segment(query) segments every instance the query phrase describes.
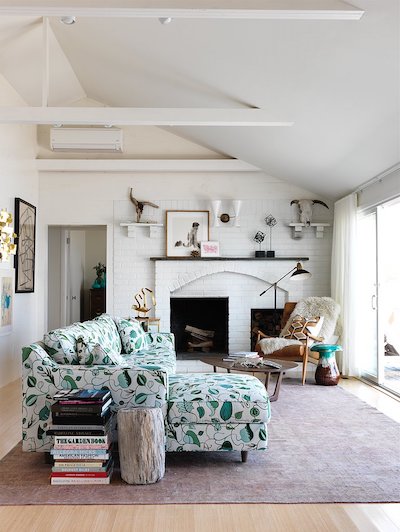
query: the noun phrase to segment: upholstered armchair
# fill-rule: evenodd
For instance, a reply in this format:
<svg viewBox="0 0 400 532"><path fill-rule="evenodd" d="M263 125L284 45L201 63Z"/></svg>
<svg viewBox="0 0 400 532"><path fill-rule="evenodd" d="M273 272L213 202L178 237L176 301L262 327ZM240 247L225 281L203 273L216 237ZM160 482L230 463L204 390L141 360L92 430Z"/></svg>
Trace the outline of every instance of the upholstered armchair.
<svg viewBox="0 0 400 532"><path fill-rule="evenodd" d="M265 357L302 362L302 384L305 385L307 365L308 362L318 363L319 353L309 350L314 343L336 343L337 339L335 333L340 310L340 306L332 299L328 297L311 297L301 300L297 303L289 302L285 304L281 324L281 331L279 337L269 337L261 331L258 331L256 350Z"/></svg>

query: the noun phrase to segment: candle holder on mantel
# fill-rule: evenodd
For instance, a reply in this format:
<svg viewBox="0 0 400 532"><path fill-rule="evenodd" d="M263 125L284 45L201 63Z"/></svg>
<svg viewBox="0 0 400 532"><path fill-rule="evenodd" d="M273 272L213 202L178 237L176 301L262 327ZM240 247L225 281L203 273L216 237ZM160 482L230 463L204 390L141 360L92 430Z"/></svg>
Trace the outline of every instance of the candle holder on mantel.
<svg viewBox="0 0 400 532"><path fill-rule="evenodd" d="M257 258L261 258L265 257L265 251L263 250L261 250L261 245L264 240L266 235L261 231L257 231L257 232L253 238L253 240L259 244L259 250L257 251L255 251L255 257Z"/></svg>
<svg viewBox="0 0 400 532"><path fill-rule="evenodd" d="M269 227L269 249L267 252L266 256L271 258L276 256L275 255L275 251L272 250L272 227L274 227L277 223L277 221L275 217L274 217L270 214L265 218L265 222L268 227Z"/></svg>

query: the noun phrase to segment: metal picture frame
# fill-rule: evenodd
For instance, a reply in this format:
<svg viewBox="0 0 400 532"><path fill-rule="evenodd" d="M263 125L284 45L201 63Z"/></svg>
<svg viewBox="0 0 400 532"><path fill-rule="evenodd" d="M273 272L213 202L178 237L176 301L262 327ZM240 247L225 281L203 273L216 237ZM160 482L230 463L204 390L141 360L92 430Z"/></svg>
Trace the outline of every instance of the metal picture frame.
<svg viewBox="0 0 400 532"><path fill-rule="evenodd" d="M200 253L200 241L209 241L209 211L195 210L196 211L182 210L168 210L166 213L166 257L190 257L194 251Z"/></svg>
<svg viewBox="0 0 400 532"><path fill-rule="evenodd" d="M35 256L36 234L36 207L21 198L15 198L15 231L17 235L15 242L17 245L17 252L14 259L15 273L15 293L30 293L34 292L35 280Z"/></svg>

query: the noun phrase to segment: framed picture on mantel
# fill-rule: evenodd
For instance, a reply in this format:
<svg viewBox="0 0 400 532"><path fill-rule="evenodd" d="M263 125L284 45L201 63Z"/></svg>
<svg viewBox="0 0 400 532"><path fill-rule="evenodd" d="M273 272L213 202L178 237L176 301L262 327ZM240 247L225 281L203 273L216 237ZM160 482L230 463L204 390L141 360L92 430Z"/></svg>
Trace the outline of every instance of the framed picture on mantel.
<svg viewBox="0 0 400 532"><path fill-rule="evenodd" d="M166 253L167 257L188 257L192 255L192 252L198 252L200 255L201 241L209 241L209 211L186 211L170 210L166 212Z"/></svg>

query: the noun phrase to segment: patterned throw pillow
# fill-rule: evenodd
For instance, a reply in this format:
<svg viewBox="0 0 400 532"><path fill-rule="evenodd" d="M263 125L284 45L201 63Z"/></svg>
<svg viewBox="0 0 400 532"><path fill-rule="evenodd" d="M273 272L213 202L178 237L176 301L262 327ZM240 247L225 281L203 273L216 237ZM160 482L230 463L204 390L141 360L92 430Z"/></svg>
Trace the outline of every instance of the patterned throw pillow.
<svg viewBox="0 0 400 532"><path fill-rule="evenodd" d="M77 339L76 346L76 351L78 356L79 364L91 366L94 365L121 365L125 364L124 358L118 353L114 352L102 347L101 345L90 340L81 337Z"/></svg>
<svg viewBox="0 0 400 532"><path fill-rule="evenodd" d="M283 337L287 339L294 339L299 340L305 342L310 335L317 337L321 329L324 317L317 317L307 318L297 315L293 319L291 324L287 332ZM310 344L314 342L311 338Z"/></svg>
<svg viewBox="0 0 400 532"><path fill-rule="evenodd" d="M137 352L146 348L148 344L147 336L140 323L140 322L134 319L127 319L115 317L114 319L121 338L123 350L126 354L129 354Z"/></svg>

